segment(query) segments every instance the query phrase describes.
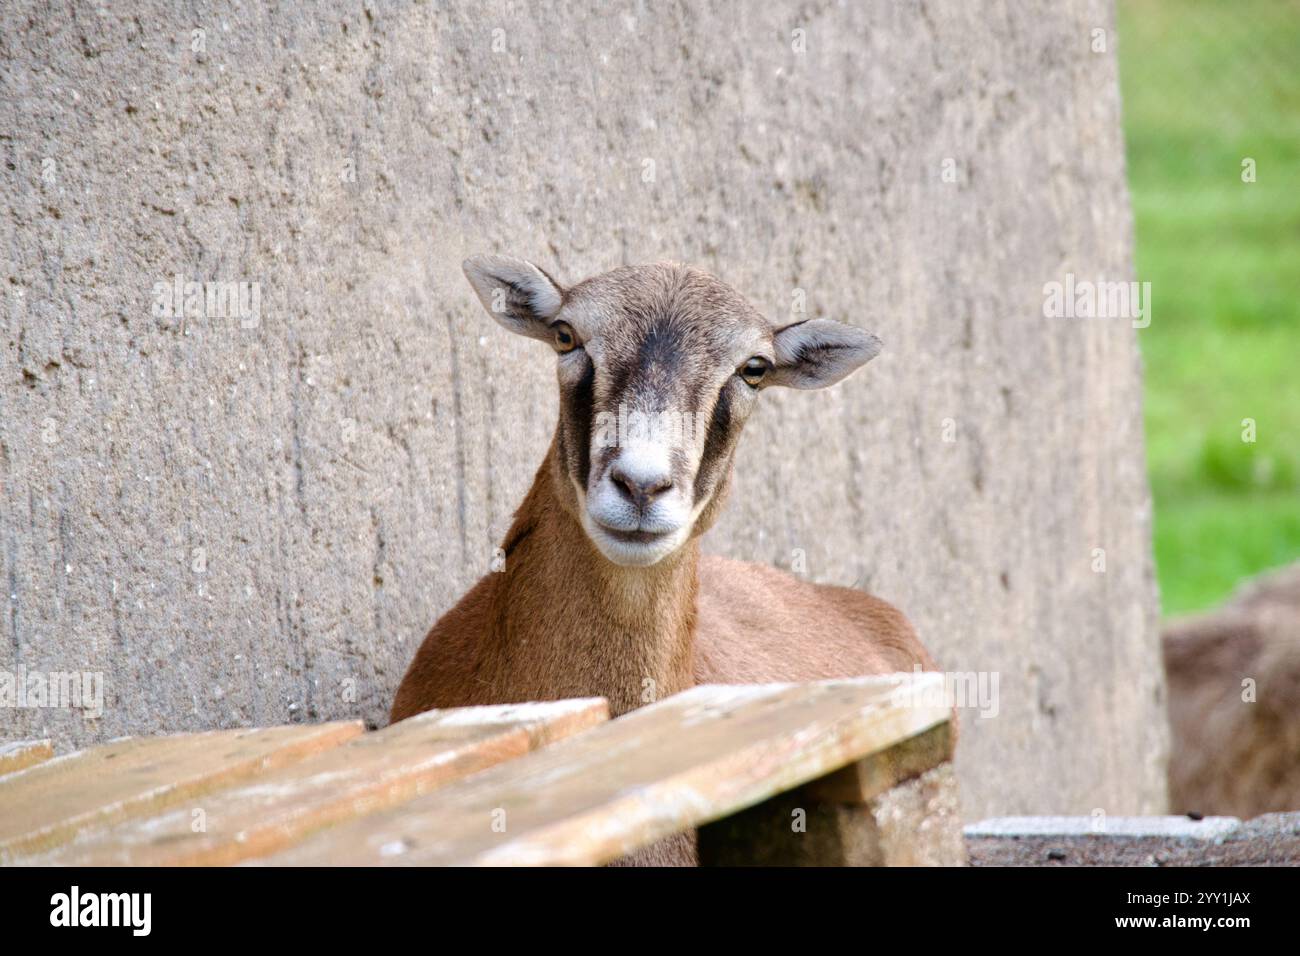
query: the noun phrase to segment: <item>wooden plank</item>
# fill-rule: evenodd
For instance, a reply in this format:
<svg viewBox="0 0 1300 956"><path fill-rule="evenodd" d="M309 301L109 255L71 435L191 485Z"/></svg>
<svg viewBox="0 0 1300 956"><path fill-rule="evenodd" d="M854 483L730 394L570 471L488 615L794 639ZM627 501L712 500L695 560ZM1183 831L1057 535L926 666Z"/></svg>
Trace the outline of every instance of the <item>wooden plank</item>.
<svg viewBox="0 0 1300 956"><path fill-rule="evenodd" d="M0 745L0 776L25 769L50 759L54 755L50 739L36 741L21 741Z"/></svg>
<svg viewBox="0 0 1300 956"><path fill-rule="evenodd" d="M405 805L333 829L263 862L282 865L353 864L595 865L612 861L665 837L727 815L822 776L947 720L951 712L943 699L940 674L914 674L800 685L710 686L696 688L637 711L564 742L447 787Z"/></svg>
<svg viewBox="0 0 1300 956"><path fill-rule="evenodd" d="M460 708L431 712L438 714L437 720L444 728L460 725L477 729L484 729L496 726L522 729L528 734L530 749L535 750L576 734L609 720L609 706L605 698L593 697L562 700ZM419 720L426 715L420 714L407 720Z"/></svg>
<svg viewBox="0 0 1300 956"><path fill-rule="evenodd" d="M430 711L354 740L325 753L237 787L210 794L155 817L126 822L109 829L86 834L52 854L32 859L38 865L229 865L284 848L325 827L410 800L434 788L599 724L609 717L604 698Z"/></svg>
<svg viewBox="0 0 1300 956"><path fill-rule="evenodd" d="M184 800L280 767L331 748L363 733L360 720L314 725L301 725L256 729L239 729L147 738L127 738L51 760L0 780L0 862L9 862L20 855L48 850L69 840L83 828L150 813Z"/></svg>
<svg viewBox="0 0 1300 956"><path fill-rule="evenodd" d="M952 725L947 721L899 744L855 762L830 775L807 785L809 799L821 802L861 806L879 795L952 759L953 751Z"/></svg>

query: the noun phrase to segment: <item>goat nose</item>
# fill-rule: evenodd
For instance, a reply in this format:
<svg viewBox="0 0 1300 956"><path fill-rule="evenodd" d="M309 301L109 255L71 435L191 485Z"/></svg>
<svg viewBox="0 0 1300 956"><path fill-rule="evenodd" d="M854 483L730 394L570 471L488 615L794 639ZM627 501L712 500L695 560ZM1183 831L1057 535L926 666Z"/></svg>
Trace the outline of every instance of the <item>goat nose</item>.
<svg viewBox="0 0 1300 956"><path fill-rule="evenodd" d="M639 508L643 508L658 495L670 489L673 484L671 477L665 474L645 475L633 473L623 466L617 464L611 469L610 477L615 487L623 497L636 504Z"/></svg>

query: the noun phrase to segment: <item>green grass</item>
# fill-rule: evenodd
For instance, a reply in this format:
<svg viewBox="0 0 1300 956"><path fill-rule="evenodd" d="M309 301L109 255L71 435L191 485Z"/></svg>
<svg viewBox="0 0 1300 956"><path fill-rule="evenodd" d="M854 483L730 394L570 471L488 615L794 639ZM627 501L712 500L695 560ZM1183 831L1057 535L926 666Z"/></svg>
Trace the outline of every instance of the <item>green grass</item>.
<svg viewBox="0 0 1300 956"><path fill-rule="evenodd" d="M1196 609L1208 601L1216 601L1237 581L1294 558L1300 535L1300 509L1295 506L1294 494L1240 496L1211 492L1201 496L1184 496L1166 506L1165 514L1157 514L1156 550L1160 568L1163 603L1167 609Z"/></svg>
<svg viewBox="0 0 1300 956"><path fill-rule="evenodd" d="M1175 615L1221 602L1243 578L1300 558L1300 67L1300 5L1290 0L1236 0L1226 3L1185 0L1119 0L1119 43L1129 175L1135 216L1138 278L1152 282L1152 325L1139 333L1146 369L1146 421L1149 469L1155 501L1155 549L1164 613ZM1256 183L1242 182L1242 159L1255 159ZM1242 441L1244 419L1254 420L1255 442Z"/></svg>

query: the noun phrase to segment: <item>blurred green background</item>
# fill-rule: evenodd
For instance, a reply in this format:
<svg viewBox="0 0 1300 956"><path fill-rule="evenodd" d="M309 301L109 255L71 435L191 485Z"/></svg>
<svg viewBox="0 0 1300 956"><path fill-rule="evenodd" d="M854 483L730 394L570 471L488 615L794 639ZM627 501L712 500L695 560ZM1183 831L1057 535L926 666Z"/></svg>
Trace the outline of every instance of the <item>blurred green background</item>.
<svg viewBox="0 0 1300 956"><path fill-rule="evenodd" d="M1230 594L1242 579L1300 558L1300 2L1285 0L1118 0L1119 50L1129 177L1135 218L1137 279L1151 282L1151 326L1138 332L1146 370L1146 431L1150 474L1155 502L1155 549L1164 615L1211 607ZM1256 442L1243 442L1243 419L1255 420ZM1243 182L1243 160L1254 159L1255 183Z"/></svg>

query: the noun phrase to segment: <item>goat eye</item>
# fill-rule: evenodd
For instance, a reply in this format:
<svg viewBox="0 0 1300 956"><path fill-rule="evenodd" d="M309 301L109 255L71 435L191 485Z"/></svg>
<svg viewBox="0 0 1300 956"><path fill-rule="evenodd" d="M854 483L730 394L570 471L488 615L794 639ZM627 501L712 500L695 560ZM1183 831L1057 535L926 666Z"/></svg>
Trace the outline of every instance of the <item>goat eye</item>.
<svg viewBox="0 0 1300 956"><path fill-rule="evenodd" d="M561 354L573 351L577 346L577 339L573 329L567 323L557 322L552 327L555 350Z"/></svg>
<svg viewBox="0 0 1300 956"><path fill-rule="evenodd" d="M767 361L759 357L751 357L741 368L739 374L746 383L753 387L757 387L765 375L769 368Z"/></svg>

